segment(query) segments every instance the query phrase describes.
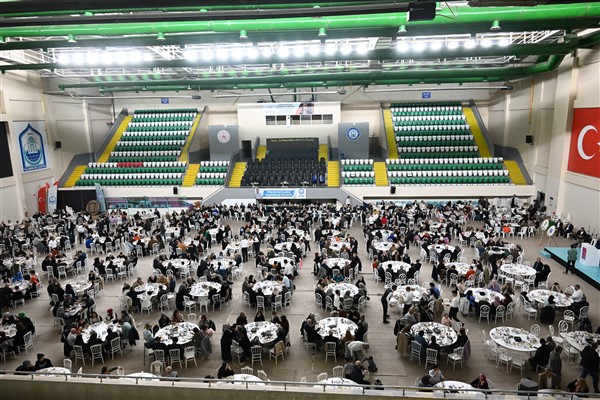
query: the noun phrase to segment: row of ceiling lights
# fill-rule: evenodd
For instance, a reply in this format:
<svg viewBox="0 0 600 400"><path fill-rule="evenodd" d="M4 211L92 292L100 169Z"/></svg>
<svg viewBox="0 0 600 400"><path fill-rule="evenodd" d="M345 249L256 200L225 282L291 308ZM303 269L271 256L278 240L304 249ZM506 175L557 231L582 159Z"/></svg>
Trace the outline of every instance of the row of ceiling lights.
<svg viewBox="0 0 600 400"><path fill-rule="evenodd" d="M324 45L302 45L269 47L257 47L253 46L239 47L224 47L197 49L188 49L183 52L184 58L189 61L195 61L199 59L207 61L215 60L219 61L236 60L240 61L244 59L254 60L261 56L266 59L276 54L280 59L285 59L291 56L298 58L308 55L316 57L323 53L329 56L339 53L345 56L355 53L359 55L366 55L369 51L368 43L353 44L349 43L329 43ZM138 64L142 62L150 62L154 60L152 53L137 51L99 51L93 50L86 53L79 52L58 54L57 63L80 65L88 64L92 65L103 64L107 65L118 64ZM417 52L427 50L437 51L446 48L451 50L461 48L472 49L478 46L488 48L496 45L503 47L510 45L510 41L505 38L497 40L483 38L478 40L471 39L461 40L398 40L395 47L400 53L411 50Z"/></svg>

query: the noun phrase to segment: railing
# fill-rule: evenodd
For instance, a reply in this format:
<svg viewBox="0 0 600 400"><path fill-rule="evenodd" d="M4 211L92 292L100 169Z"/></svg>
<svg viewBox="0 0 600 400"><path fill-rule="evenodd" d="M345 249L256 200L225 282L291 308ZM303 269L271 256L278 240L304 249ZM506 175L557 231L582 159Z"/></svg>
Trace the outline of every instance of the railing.
<svg viewBox="0 0 600 400"><path fill-rule="evenodd" d="M376 390L394 391L396 396L408 397L413 396L418 397L439 398L439 392L443 391L443 398L458 399L467 397L471 399L473 394L478 394L481 399L501 395L505 396L510 395L525 398L536 397L539 391L487 389L483 390L472 388L463 389L386 385L367 385L288 381L257 381L205 378L165 377L140 377L124 375L110 375L79 373L51 373L0 371L0 381L15 376L23 377L30 376L31 379L64 377L64 381L75 380L82 378L96 379L101 383L118 382L122 384L121 379L141 384L156 381L170 383L170 386L176 386L180 383L185 384L193 383L205 385L206 388L211 388L215 385L238 383L245 386L246 389L255 388L264 390L266 386L275 390L280 389L287 391L292 388L311 388L322 389L323 393L330 391L337 391L341 388L344 394L352 395L369 393L372 397L378 394ZM564 400L579 400L577 393L571 393L558 390L554 390L544 393L550 397L559 397ZM585 398L600 398L600 394L594 393L585 393Z"/></svg>

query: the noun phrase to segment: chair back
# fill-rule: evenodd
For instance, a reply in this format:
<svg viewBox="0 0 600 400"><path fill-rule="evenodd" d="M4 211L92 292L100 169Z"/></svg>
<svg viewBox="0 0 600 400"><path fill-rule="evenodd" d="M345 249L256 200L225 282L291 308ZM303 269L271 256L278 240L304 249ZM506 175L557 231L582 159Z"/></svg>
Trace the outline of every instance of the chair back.
<svg viewBox="0 0 600 400"><path fill-rule="evenodd" d="M72 370L72 360L70 359L64 359L63 362L63 367L67 369L71 372Z"/></svg>
<svg viewBox="0 0 600 400"><path fill-rule="evenodd" d="M163 366L163 362L161 361L155 361L151 363L150 368L151 373L155 375L160 376L162 375Z"/></svg>

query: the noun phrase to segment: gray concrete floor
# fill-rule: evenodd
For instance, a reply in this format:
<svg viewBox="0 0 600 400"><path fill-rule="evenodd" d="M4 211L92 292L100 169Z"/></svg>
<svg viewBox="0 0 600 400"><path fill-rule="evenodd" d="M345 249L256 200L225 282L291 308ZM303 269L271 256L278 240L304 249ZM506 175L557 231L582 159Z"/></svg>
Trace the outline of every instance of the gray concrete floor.
<svg viewBox="0 0 600 400"><path fill-rule="evenodd" d="M296 281L297 289L294 294L291 307L278 314L288 316L291 327L291 350L285 360L277 365L265 355L262 367L255 365L255 371L262 368L271 380L297 381L304 377L315 382L318 373L327 372L330 376L336 363L332 360L325 364L325 354L319 353L314 356L305 350L299 331L300 324L310 312L325 315L314 303L313 287L316 281L312 273L312 257L306 257L301 274ZM350 233L359 239L360 255L370 297L365 313L370 324L369 333L370 348L368 352L377 362L379 371L371 376L371 380L378 378L386 385L414 385L415 379L425 373L424 367L399 355L394 349L396 339L393 333L394 322L398 315L393 314L389 325L382 324L380 297L383 292L383 285L373 283L370 264L365 251L364 239L360 224L355 224ZM469 382L483 372L494 382L495 389L514 389L521 377L518 368L507 374L505 367L496 368L495 363L485 358L483 354L483 329L487 332L494 327L493 322L479 324L474 317L470 318L463 317L472 344L472 354L466 365L453 370L451 365L447 365L445 355L439 359L445 378ZM33 353L42 352L57 366L62 366L63 355L59 329L53 326L46 289L40 299L28 301L25 306L18 306L13 312L25 311L36 323L39 340ZM221 364L219 345L221 324L234 321L240 311L244 310L251 321L256 311L241 306L241 279L237 279L234 286L234 298L230 305L208 315L216 322L217 332L214 337L213 353L208 360L198 359L198 366L181 369L175 368L182 377L203 377L209 374L216 375L216 370ZM577 277L563 274L563 268L552 260L544 259L552 268L550 282L557 281L564 287L577 283L581 284L591 306L590 318L595 329L600 322L600 293ZM143 341L139 341L137 347L126 347L123 357L106 360L109 366L122 365L127 373L149 371L149 366L143 366ZM119 309L118 296L123 282L118 280L114 283L106 283L104 295L97 300L97 309L103 316L107 308ZM522 239L517 238L508 240L522 245L525 251L525 260L534 261L542 248L539 237ZM581 367L567 364L566 359L563 363L563 384L575 379L581 371ZM135 313L135 317L140 335L145 322L156 323L160 312L154 311L150 315ZM29 355L21 354L14 360L11 356L0 368L12 371L25 359L36 360L31 351ZM144 257L138 264L139 274L145 281L151 273L152 257ZM519 317L507 321L506 325L522 327L528 330L533 323L540 322ZM91 366L89 360L83 368L84 373L99 373L101 365ZM427 281L431 273L431 265L427 263L422 268L421 281ZM254 271L254 262L249 262L244 267L244 276ZM225 220L232 226L234 233L240 227L241 221ZM419 250L411 246L409 253L413 260L419 257ZM567 246L571 242L557 237L560 246ZM526 370L523 375L537 379L536 373ZM548 326L542 326L542 336L548 335ZM235 360L232 367L239 373L240 366ZM443 297L450 297L449 289L445 289ZM467 249L466 256L470 259L472 249ZM336 365L344 365L339 357ZM561 318L557 315L555 326Z"/></svg>

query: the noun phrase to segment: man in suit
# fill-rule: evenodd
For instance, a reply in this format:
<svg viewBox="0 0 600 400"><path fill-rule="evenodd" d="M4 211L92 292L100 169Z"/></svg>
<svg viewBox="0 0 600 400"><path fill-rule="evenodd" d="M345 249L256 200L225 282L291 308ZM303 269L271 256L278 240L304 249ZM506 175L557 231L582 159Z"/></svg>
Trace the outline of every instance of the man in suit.
<svg viewBox="0 0 600 400"><path fill-rule="evenodd" d="M560 382L558 376L552 372L550 366L546 366L543 373L539 374L538 379L538 383L539 389L560 389Z"/></svg>
<svg viewBox="0 0 600 400"><path fill-rule="evenodd" d="M535 355L528 360L531 366L533 371L537 371L538 366L546 366L548 363L550 355L550 349L546 343L546 339L542 338L540 340L540 347L536 350Z"/></svg>

